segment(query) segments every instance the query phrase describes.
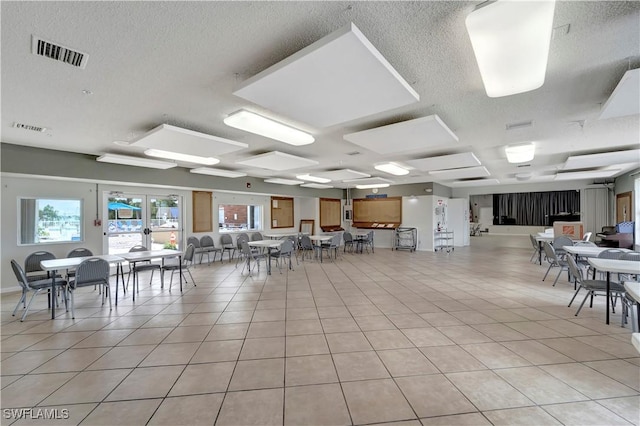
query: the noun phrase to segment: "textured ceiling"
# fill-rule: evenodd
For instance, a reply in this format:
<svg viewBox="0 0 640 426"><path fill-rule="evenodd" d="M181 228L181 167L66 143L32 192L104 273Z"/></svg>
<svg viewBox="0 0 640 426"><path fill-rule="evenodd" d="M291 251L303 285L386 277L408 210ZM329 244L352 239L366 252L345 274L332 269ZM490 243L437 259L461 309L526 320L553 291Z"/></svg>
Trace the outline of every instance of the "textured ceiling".
<svg viewBox="0 0 640 426"><path fill-rule="evenodd" d="M479 2L9 2L1 2L2 84L2 142L98 155L105 153L141 155L144 148L118 145L114 141L132 142L148 131L164 123L245 143L249 148L220 156L220 167L246 172L253 176L293 178L299 170L290 173L248 168L234 162L273 150L312 159L320 163L304 171L314 173L344 168L390 179L399 184L433 181L427 172L414 171L405 177L393 177L373 169L376 162L405 160L472 151L495 178L504 183L516 183L514 174L522 170L507 162L502 147L507 144L535 140L537 145L536 157L528 169L535 177L553 174L569 156L638 147L640 122L638 115L597 121L601 108L626 70L640 66L640 2L557 2L553 27L570 24L569 34L552 39L545 85L535 91L502 98L486 97L463 21ZM417 103L320 130L261 108L232 94L245 80L352 21L421 97ZM344 140L342 135L436 113L460 139L454 146L404 154L379 154ZM222 119L241 108L263 113L312 133L317 142L297 148L226 126ZM89 54L85 70L30 54L32 34ZM45 133L37 133L12 127L14 121L48 128ZM534 125L528 129L505 131L505 124L533 120Z"/></svg>

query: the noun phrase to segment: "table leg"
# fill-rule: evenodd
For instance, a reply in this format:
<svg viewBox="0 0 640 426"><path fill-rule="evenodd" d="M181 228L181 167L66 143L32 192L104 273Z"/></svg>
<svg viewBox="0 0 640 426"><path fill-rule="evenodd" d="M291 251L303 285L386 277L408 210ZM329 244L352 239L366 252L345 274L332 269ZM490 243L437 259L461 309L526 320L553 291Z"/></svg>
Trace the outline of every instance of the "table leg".
<svg viewBox="0 0 640 426"><path fill-rule="evenodd" d="M117 307L118 301L118 295L119 277L120 270L119 268L119 264L116 264L116 281L115 286L116 290L115 299L115 304Z"/></svg>
<svg viewBox="0 0 640 426"><path fill-rule="evenodd" d="M179 270L180 286L180 290L182 293L183 289L183 285L182 283L183 278L182 263L182 256L179 256ZM215 257L214 259L215 262ZM215 254L213 255L215 256Z"/></svg>
<svg viewBox="0 0 640 426"><path fill-rule="evenodd" d="M55 320L55 312L56 292L56 286L55 281L57 273L57 271L53 269L52 274L51 295L51 318Z"/></svg>
<svg viewBox="0 0 640 426"><path fill-rule="evenodd" d="M610 314L609 313L610 303L609 299L610 289L610 273L608 270L606 273L606 320L606 324L609 324L609 318Z"/></svg>
<svg viewBox="0 0 640 426"><path fill-rule="evenodd" d="M538 245L539 251L538 249L539 259L539 265L543 264L542 263L542 249L543 249L542 245L542 241L538 241Z"/></svg>

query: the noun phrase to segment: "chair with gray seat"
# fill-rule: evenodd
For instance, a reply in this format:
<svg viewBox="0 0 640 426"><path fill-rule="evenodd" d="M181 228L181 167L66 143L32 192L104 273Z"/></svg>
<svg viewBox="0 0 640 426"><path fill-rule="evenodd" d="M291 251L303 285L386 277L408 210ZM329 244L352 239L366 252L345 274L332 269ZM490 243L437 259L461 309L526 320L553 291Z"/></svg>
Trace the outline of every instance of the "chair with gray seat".
<svg viewBox="0 0 640 426"><path fill-rule="evenodd" d="M230 263L231 259L235 256L236 247L233 242L232 236L228 234L223 234L220 238L221 247L223 251L222 254L227 251L229 261ZM222 257L221 260L222 262Z"/></svg>
<svg viewBox="0 0 640 426"><path fill-rule="evenodd" d="M203 251L200 246L200 241L197 237L193 236L191 236L187 238L187 243L186 241L187 246L191 244L192 245L194 246L194 250L195 250L194 254L196 255L200 254L200 264L202 261L203 255Z"/></svg>
<svg viewBox="0 0 640 426"><path fill-rule="evenodd" d="M219 252L221 259L222 263L222 257L223 249L220 247L215 247L214 242L212 237L208 235L204 235L200 240L200 245L202 253L201 254L200 263L202 263L202 258L205 253L207 254L208 264L212 263L210 259L209 253L213 253L213 262L215 262L216 256Z"/></svg>
<svg viewBox="0 0 640 426"><path fill-rule="evenodd" d="M321 245L321 250L326 251L328 255L330 260L337 260L338 250L340 245L341 239L341 234L335 234L330 241ZM334 254L334 258L331 257L331 250Z"/></svg>
<svg viewBox="0 0 640 426"><path fill-rule="evenodd" d="M553 286L555 286L563 270L568 270L566 260L561 258L557 255L555 250L553 246L549 242L545 241L543 244L543 250L545 254L546 259L549 263L549 266L542 280L544 282L549 272L552 268L557 267L560 269L554 281Z"/></svg>
<svg viewBox="0 0 640 426"><path fill-rule="evenodd" d="M86 248L76 248L71 251L67 254L67 258L88 257L93 256L93 252L90 250ZM67 280L75 276L75 269L67 269L66 276L67 274Z"/></svg>
<svg viewBox="0 0 640 426"><path fill-rule="evenodd" d="M246 233L242 233L237 235L236 240L236 244L239 255L236 261L236 268L240 262L243 260L247 260L245 258L245 253L243 249L242 248L244 242L248 243L249 242L249 238L247 234ZM254 253L256 253L256 251L251 249L249 245L249 250Z"/></svg>
<svg viewBox="0 0 640 426"><path fill-rule="evenodd" d="M256 232L251 235L251 241L261 241L264 239L261 233L260 232Z"/></svg>
<svg viewBox="0 0 640 426"><path fill-rule="evenodd" d="M75 278L68 283L68 289L72 315L72 318L75 319L75 312L74 293L78 288L90 286L100 286L103 290L104 296L101 295L102 299L102 303L104 306L104 298L108 297L110 310L112 310L111 294L109 281L110 275L110 268L109 264L106 260L98 258L90 258L83 261L76 269L76 273Z"/></svg>
<svg viewBox="0 0 640 426"><path fill-rule="evenodd" d="M164 272L171 271L170 281L169 286L169 291L171 291L172 282L173 276L175 271L180 271L182 268L182 277L184 277L185 284L188 282L186 278L184 272L188 273L195 288L196 284L190 270L190 266L194 264L195 247L191 244L189 244L186 249L184 254L182 257L182 264L180 263L179 258L173 258L168 260L163 264L161 273L164 275Z"/></svg>
<svg viewBox="0 0 640 426"><path fill-rule="evenodd" d="M638 324L635 316L640 313L635 310L634 306L638 306L638 301L634 300L626 291L622 300L623 312L621 325L624 326L628 315L631 315L632 332L638 332ZM640 252L626 252L619 257L620 260L633 261L640 262ZM637 282L640 278L638 275L618 274L619 282L624 285L624 282L634 281Z"/></svg>
<svg viewBox="0 0 640 426"><path fill-rule="evenodd" d="M570 274L576 279L577 288L568 306L570 307L581 289L585 289L587 292L581 304L575 314L576 317L584 305L588 297L591 297L590 307L593 307L593 298L598 295L606 295L606 280L591 280L583 278L582 270L577 265L573 257L570 256L566 258ZM623 296L625 291L623 286L616 282L610 282L610 293L612 310L615 314L615 307L617 298Z"/></svg>
<svg viewBox="0 0 640 426"><path fill-rule="evenodd" d="M309 236L307 235L303 235L300 240L300 250L302 253L302 260L304 261L305 256L308 252L311 255L313 255L315 249L313 244Z"/></svg>
<svg viewBox="0 0 640 426"><path fill-rule="evenodd" d="M143 260L145 261L132 262L130 268L129 275L127 279L127 286L128 288L129 279L133 273L134 291L139 291L139 272L151 271L149 285L151 285L153 278L153 274L155 270L161 271L161 264L154 263L149 260ZM147 247L140 245L136 245L129 250L129 252L137 252L148 251ZM161 283L161 287L164 287L163 277L160 273Z"/></svg>
<svg viewBox="0 0 640 426"><path fill-rule="evenodd" d="M266 254L252 251L251 247L249 246L248 241L242 238L240 243L242 254L242 258L244 261L244 265L241 274L244 272L245 267L249 268L248 269L249 275L251 275L251 261L257 262L258 267L258 273L260 269L260 261L264 261L266 265L267 258Z"/></svg>
<svg viewBox="0 0 640 426"><path fill-rule="evenodd" d="M294 252L294 245L292 240L287 238L283 242L280 247L280 249L271 253L271 257L276 259L278 264L280 273L282 273L282 264L281 260L288 259L289 267L290 270L293 270L292 259L292 255Z"/></svg>
<svg viewBox="0 0 640 426"><path fill-rule="evenodd" d="M25 259L24 266L24 270L26 278L30 281L38 281L44 279L50 278L50 272L43 271L39 263L44 260L51 260L56 259L56 256L51 253L47 251L37 251L28 255Z"/></svg>
<svg viewBox="0 0 640 426"><path fill-rule="evenodd" d="M51 278L47 278L39 280L33 280L29 281L23 269L15 260L11 260L11 266L22 291L21 296L12 314L14 317L21 303L23 305L24 311L20 321L24 321L35 297L38 294L43 290L47 290L51 289L52 282ZM57 288L64 296L65 304L67 304L66 288L67 282L66 280L56 279L55 284ZM28 304L26 302L26 297L29 292L34 292Z"/></svg>
<svg viewBox="0 0 640 426"><path fill-rule="evenodd" d="M343 236L343 240L344 244L343 251L345 254L348 248L351 253L352 253L354 248L354 244L353 235L349 232L344 231Z"/></svg>
<svg viewBox="0 0 640 426"><path fill-rule="evenodd" d="M558 257L564 259L567 253L564 249L565 246L573 246L574 244L573 240L569 237L565 235L560 235L562 236L555 237L552 244L556 254Z"/></svg>
<svg viewBox="0 0 640 426"><path fill-rule="evenodd" d="M535 236L530 234L531 235L529 235L532 246L534 249L534 251L530 259L530 262L534 261L535 258L536 260L539 256L540 249L538 241L535 238Z"/></svg>

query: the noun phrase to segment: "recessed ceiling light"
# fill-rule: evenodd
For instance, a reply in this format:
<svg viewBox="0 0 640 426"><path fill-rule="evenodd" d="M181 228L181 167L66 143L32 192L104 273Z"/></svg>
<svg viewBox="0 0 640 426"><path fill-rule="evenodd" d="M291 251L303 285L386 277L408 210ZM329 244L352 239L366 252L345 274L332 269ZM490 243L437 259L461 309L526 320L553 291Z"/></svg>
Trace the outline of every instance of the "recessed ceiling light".
<svg viewBox="0 0 640 426"><path fill-rule="evenodd" d="M190 173L209 175L222 177L235 178L247 176L246 173L239 172L220 169L214 168L210 168L202 167L200 168L195 168L190 170Z"/></svg>
<svg viewBox="0 0 640 426"><path fill-rule="evenodd" d="M300 180L314 182L323 184L331 181L331 179L324 178L320 177L312 176L308 174L304 174L300 175L297 175L296 178Z"/></svg>
<svg viewBox="0 0 640 426"><path fill-rule="evenodd" d="M231 114L224 119L224 123L229 126L273 139L293 145L299 146L313 143L315 139L312 135L302 131L252 112L241 110Z"/></svg>
<svg viewBox="0 0 640 426"><path fill-rule="evenodd" d="M389 184L381 183L379 184L368 184L356 185L356 188L359 189L368 189L381 188L385 188L390 186Z"/></svg>
<svg viewBox="0 0 640 426"><path fill-rule="evenodd" d="M314 166L319 164L317 161L277 151L273 151L237 161L236 163L252 167L256 167L264 169L278 171L289 170L298 168Z"/></svg>
<svg viewBox="0 0 640 426"><path fill-rule="evenodd" d="M265 179L264 181L265 183L269 183L285 185L297 185L305 183L303 181L286 179L278 178L271 178L269 179Z"/></svg>
<svg viewBox="0 0 640 426"><path fill-rule="evenodd" d="M380 171L394 175L398 176L410 174L409 170L406 169L394 163L390 162L391 163L386 163L375 165L374 168Z"/></svg>
<svg viewBox="0 0 640 426"><path fill-rule="evenodd" d="M329 189L334 187L330 185L319 184L317 183L306 183L308 184L304 184L300 185L301 187L317 189Z"/></svg>
<svg viewBox="0 0 640 426"><path fill-rule="evenodd" d="M143 152L149 156L168 159L177 161L181 161L198 164L211 165L219 164L220 160L212 157L205 157L174 152L154 149L148 149Z"/></svg>
<svg viewBox="0 0 640 426"><path fill-rule="evenodd" d="M176 163L164 161L154 160L143 158L128 156L112 154L104 154L96 159L96 161L117 164L134 166L151 168L160 169L166 169L178 166Z"/></svg>
<svg viewBox="0 0 640 426"><path fill-rule="evenodd" d="M534 158L535 152L535 145L532 141L531 143L520 144L516 145L510 145L505 147L505 152L507 159L509 163L521 163L530 161Z"/></svg>
<svg viewBox="0 0 640 426"><path fill-rule="evenodd" d="M114 140L113 143L120 146L128 146L130 143L131 142L120 140Z"/></svg>
<svg viewBox="0 0 640 426"><path fill-rule="evenodd" d="M541 87L544 83L553 26L555 0L541 1L515 1L499 0L479 7L466 17L466 25L487 95L491 97L501 97L530 91Z"/></svg>
<svg viewBox="0 0 640 426"><path fill-rule="evenodd" d="M92 91L87 89L83 89L82 92L83 94L88 95L92 95L93 93Z"/></svg>

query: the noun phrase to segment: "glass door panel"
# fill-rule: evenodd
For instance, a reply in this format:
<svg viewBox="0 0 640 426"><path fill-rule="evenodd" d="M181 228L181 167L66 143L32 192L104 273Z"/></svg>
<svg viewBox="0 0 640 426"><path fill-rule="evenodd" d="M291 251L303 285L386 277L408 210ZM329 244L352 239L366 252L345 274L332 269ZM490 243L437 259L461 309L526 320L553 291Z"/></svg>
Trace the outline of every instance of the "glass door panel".
<svg viewBox="0 0 640 426"><path fill-rule="evenodd" d="M147 238L144 232L146 228L146 197L141 195L120 194L116 195L110 194L106 194L105 199L105 205L107 212L103 217L107 217L104 234L106 243L105 252L109 254L115 254L128 252L130 248L136 245L144 245L148 247Z"/></svg>
<svg viewBox="0 0 640 426"><path fill-rule="evenodd" d="M182 238L182 225L181 202L181 197L175 196L149 196L148 210L149 214L149 224L151 243L151 249L156 250L165 248L174 249L180 249Z"/></svg>

